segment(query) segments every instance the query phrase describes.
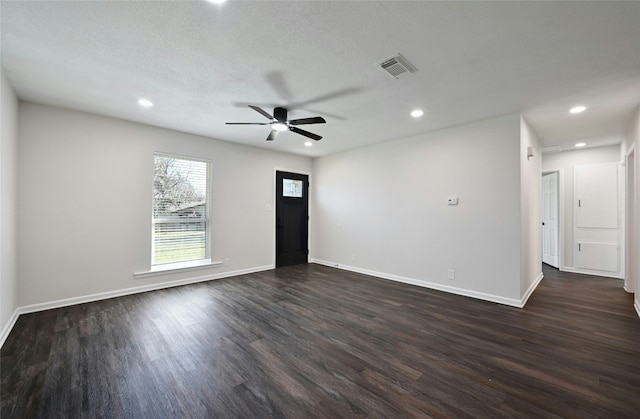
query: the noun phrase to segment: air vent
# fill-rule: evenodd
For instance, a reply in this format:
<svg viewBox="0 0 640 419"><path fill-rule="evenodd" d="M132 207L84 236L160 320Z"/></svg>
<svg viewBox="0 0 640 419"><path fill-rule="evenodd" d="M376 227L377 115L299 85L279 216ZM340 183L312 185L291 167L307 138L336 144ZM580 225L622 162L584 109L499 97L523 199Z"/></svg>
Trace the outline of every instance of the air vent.
<svg viewBox="0 0 640 419"><path fill-rule="evenodd" d="M552 146L550 147L542 148L542 153L545 154L554 153L558 153L562 152L562 147L560 146Z"/></svg>
<svg viewBox="0 0 640 419"><path fill-rule="evenodd" d="M398 79L409 74L417 71L417 69L410 63L399 53L392 57L386 59L379 64L381 68L396 79Z"/></svg>

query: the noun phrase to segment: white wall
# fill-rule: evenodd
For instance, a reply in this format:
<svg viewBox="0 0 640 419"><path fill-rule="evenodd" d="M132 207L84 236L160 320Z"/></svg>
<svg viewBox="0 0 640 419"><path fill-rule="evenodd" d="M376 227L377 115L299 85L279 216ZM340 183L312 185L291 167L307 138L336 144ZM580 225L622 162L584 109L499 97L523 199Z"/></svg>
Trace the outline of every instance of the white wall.
<svg viewBox="0 0 640 419"><path fill-rule="evenodd" d="M20 193L19 199L18 244L19 306L24 306L166 282L192 277L263 269L274 265L274 214L265 208L266 203L274 207L274 167L310 173L312 165L311 159L245 146L105 117L20 101L18 114L19 124L18 176ZM151 255L151 206L154 151L211 159L213 169L212 206L213 260L230 259L230 266L137 279L133 279L134 272L149 271Z"/></svg>
<svg viewBox="0 0 640 419"><path fill-rule="evenodd" d="M525 120L521 118L520 134L521 146L520 156L521 204L521 289L525 292L535 286L542 275L542 185L541 144L536 134ZM533 156L528 158L527 153L529 147L533 148Z"/></svg>
<svg viewBox="0 0 640 419"><path fill-rule="evenodd" d="M3 342L15 318L18 285L17 281L16 226L17 184L17 118L18 102L13 90L3 74L0 67L0 201L0 347Z"/></svg>
<svg viewBox="0 0 640 419"><path fill-rule="evenodd" d="M514 114L320 158L314 160L312 194L315 211L313 258L320 262L449 291L516 305L523 295L521 288L521 244L520 117ZM454 196L459 198L458 206L447 206L447 198ZM448 269L455 269L455 280L447 279Z"/></svg>
<svg viewBox="0 0 640 419"><path fill-rule="evenodd" d="M611 146L588 148L549 154L544 154L542 161L542 168L543 172L555 171L560 171L561 192L563 190L565 196L560 198L562 201L563 213L560 219L565 222L560 224L560 229L561 241L563 244L561 261L562 263L561 270L573 270L575 266L574 257L574 247L577 238L574 235L574 216L575 212L574 203L574 167L577 165L614 162L620 162L620 145L611 145Z"/></svg>

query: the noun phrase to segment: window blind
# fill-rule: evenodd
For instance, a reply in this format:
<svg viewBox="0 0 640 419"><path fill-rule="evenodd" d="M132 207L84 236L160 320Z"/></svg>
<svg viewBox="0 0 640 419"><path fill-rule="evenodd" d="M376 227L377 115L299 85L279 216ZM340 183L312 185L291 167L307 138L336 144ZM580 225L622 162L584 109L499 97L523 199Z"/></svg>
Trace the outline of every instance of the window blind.
<svg viewBox="0 0 640 419"><path fill-rule="evenodd" d="M154 159L153 225L152 265L193 261L207 259L210 254L208 243L208 232L209 222L208 218L209 198L208 190L209 162L205 161L180 158L168 155L155 154Z"/></svg>

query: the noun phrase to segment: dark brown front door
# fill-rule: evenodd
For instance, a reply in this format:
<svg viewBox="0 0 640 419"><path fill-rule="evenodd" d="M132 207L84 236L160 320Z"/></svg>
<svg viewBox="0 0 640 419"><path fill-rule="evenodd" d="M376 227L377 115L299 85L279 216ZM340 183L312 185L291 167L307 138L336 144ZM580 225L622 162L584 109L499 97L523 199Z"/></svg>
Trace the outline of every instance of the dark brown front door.
<svg viewBox="0 0 640 419"><path fill-rule="evenodd" d="M299 264L308 262L308 190L309 184L307 175L277 171L276 176L276 267Z"/></svg>

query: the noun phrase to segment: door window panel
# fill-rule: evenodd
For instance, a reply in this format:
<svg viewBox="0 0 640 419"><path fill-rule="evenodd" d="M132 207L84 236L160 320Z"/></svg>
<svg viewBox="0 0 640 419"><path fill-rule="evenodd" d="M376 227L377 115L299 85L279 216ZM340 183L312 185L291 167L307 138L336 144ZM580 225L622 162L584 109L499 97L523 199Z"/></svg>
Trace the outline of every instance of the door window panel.
<svg viewBox="0 0 640 419"><path fill-rule="evenodd" d="M281 196L288 197L292 197L303 198L303 181L299 180L289 179L284 178L283 181L283 195Z"/></svg>

